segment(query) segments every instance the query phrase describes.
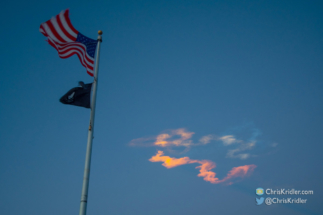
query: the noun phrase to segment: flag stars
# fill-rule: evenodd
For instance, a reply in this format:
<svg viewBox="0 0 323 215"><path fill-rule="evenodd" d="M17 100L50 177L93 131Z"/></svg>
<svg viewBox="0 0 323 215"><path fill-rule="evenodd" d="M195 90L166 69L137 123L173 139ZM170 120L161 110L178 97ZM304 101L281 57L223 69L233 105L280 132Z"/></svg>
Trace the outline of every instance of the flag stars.
<svg viewBox="0 0 323 215"><path fill-rule="evenodd" d="M95 51L97 43L97 41L89 38L85 36L80 33L77 36L76 42L79 42L85 45L86 46L86 50L89 55L90 56L94 58Z"/></svg>

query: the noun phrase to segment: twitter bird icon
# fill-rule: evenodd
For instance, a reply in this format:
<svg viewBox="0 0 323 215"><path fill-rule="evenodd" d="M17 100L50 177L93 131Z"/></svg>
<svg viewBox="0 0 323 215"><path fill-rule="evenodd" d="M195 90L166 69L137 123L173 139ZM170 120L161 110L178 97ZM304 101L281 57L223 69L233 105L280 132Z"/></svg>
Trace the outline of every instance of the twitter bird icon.
<svg viewBox="0 0 323 215"><path fill-rule="evenodd" d="M261 205L264 201L264 197L259 198L261 199L256 198L256 201L257 205Z"/></svg>

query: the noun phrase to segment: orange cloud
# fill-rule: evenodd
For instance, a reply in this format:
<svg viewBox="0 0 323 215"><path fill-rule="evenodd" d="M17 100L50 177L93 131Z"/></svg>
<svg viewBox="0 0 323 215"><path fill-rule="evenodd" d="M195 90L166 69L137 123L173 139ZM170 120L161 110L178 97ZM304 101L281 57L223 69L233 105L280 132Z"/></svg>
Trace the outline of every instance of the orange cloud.
<svg viewBox="0 0 323 215"><path fill-rule="evenodd" d="M188 157L178 158L172 158L168 156L164 156L163 157L164 153L163 151L158 151L156 155L149 159L149 161L154 162L163 162L163 164L161 164L167 168L172 168L178 166L187 164L192 163L196 163L196 161L194 160L192 160Z"/></svg>
<svg viewBox="0 0 323 215"><path fill-rule="evenodd" d="M217 166L214 162L207 160L193 160L188 157L176 158L169 157L164 155L164 152L159 150L156 155L151 157L148 161L155 162L163 162L163 166L167 168L173 168L182 165L194 163L198 163L202 165L195 167L198 169L200 169L200 173L196 176L201 177L203 177L205 181L207 181L214 184L222 183L228 181L233 178L239 177L242 178L252 173L253 171L256 167L256 165L247 165L243 166L235 167L230 171L229 172L226 177L221 180L215 177L216 173L212 171L211 170ZM232 182L228 183L232 185Z"/></svg>
<svg viewBox="0 0 323 215"><path fill-rule="evenodd" d="M211 183L219 183L219 179L215 177L216 175L216 173L211 171L210 170L216 167L215 163L211 161L206 160L202 160L202 161L197 162L201 164L201 166L198 166L195 168L200 169L200 174L199 172L198 177L203 177L205 181L209 181Z"/></svg>
<svg viewBox="0 0 323 215"><path fill-rule="evenodd" d="M215 165L213 166L214 163L209 161L204 161L204 163L200 166L199 166L195 168L200 168L200 174L197 175L200 177L204 177L204 180L216 184L225 182L230 180L231 179L238 177L242 178L252 173L253 171L256 167L256 165L247 165L243 166L235 167L230 171L229 172L226 177L221 180L220 180L214 176L217 174L209 170L215 167ZM228 184L230 185L233 183L231 182Z"/></svg>
<svg viewBox="0 0 323 215"><path fill-rule="evenodd" d="M239 177L243 178L244 177L252 173L256 167L256 165L252 165L254 164L250 165L246 165L232 168L232 169L227 175L223 180L222 178L222 181L226 181L232 178Z"/></svg>

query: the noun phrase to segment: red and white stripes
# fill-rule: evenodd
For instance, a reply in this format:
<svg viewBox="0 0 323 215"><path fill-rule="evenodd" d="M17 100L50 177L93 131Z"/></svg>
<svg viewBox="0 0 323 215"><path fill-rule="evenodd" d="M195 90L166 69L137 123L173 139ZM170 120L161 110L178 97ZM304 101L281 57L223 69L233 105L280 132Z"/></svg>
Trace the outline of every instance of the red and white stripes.
<svg viewBox="0 0 323 215"><path fill-rule="evenodd" d="M54 47L58 52L59 57L64 59L69 57L75 54L77 55L82 65L87 69L87 73L91 76L93 76L94 66L94 59L89 56L86 52L86 48L84 44L78 42L62 43L57 42L53 41L50 37L48 37L48 41L50 45Z"/></svg>
<svg viewBox="0 0 323 215"><path fill-rule="evenodd" d="M87 69L87 73L91 76L93 76L94 62L94 58L88 55L86 51L86 46L80 42L76 42L77 37L79 32L73 27L69 18L69 11L67 8L66 10L57 15L46 22L40 25L40 31L43 35L47 37L49 44L55 48L58 52L60 58L67 58L75 54L77 55L80 60L81 64Z"/></svg>

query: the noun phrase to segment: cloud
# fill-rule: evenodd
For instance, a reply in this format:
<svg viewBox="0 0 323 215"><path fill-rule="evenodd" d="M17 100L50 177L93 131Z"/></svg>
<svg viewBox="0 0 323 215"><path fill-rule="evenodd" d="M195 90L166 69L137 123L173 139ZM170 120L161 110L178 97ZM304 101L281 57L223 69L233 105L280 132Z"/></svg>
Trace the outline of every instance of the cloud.
<svg viewBox="0 0 323 215"><path fill-rule="evenodd" d="M213 135L209 135L205 136L204 135L201 139L200 137L199 143L203 145L205 145L211 142L211 140L216 140L217 138Z"/></svg>
<svg viewBox="0 0 323 215"><path fill-rule="evenodd" d="M270 144L272 145L270 146L275 147L279 144L275 142L275 143Z"/></svg>
<svg viewBox="0 0 323 215"><path fill-rule="evenodd" d="M239 177L244 178L242 177L248 176L252 173L257 166L253 164L249 165L247 165L235 167L230 171L229 172L225 178L220 181L226 181L233 178ZM231 182L230 184L232 184Z"/></svg>
<svg viewBox="0 0 323 215"><path fill-rule="evenodd" d="M244 151L253 149L256 146L257 140L256 138L262 133L257 129L251 129L252 133L250 138L245 141L237 138L233 135L218 136L211 134L201 137L198 142L194 143L191 139L195 132L190 132L183 128L178 128L180 129L167 130L160 134L156 136L135 139L130 142L129 146L153 146L158 147L167 148L168 152L172 152L172 147L186 147L186 149L180 153L185 153L192 147L200 146L208 144L212 141L217 141L222 143L222 145L229 148L226 154L226 158L240 159L243 160L247 159L252 156L256 156ZM277 145L271 145L274 147Z"/></svg>
<svg viewBox="0 0 323 215"><path fill-rule="evenodd" d="M153 145L152 141L155 140L155 137L147 137L145 138L139 138L131 140L129 144L131 146L139 146L143 147L148 146L153 146Z"/></svg>
<svg viewBox="0 0 323 215"><path fill-rule="evenodd" d="M202 147L210 143L217 144L218 152L220 152L224 149L226 149L225 157L236 159L245 160L251 157L256 157L255 150L256 146L262 146L257 148L257 151L264 149L266 145L273 149L279 144L275 143L271 143L264 145L264 140L258 140L259 135L261 135L260 130L254 127L253 123L247 123L247 124L233 128L225 135L220 136L213 134L203 136L197 141L193 142L192 138L195 133L188 131L184 128L174 129L173 130L169 129L155 136L134 139L128 144L131 146L146 146L163 148L169 153L175 153L180 154L174 148L181 150L180 155L198 146ZM192 164L199 164L195 168L199 170L198 177L202 177L204 180L214 184L224 183L229 185L236 181L239 178L243 178L250 175L257 166L253 164L234 167L230 170L224 178L220 179L218 178L213 170L216 166L215 162L208 160L195 160L188 157L183 157L177 158L164 155L164 151L160 150L148 160L151 162L161 162L163 166L168 169L183 165ZM208 149L212 150L210 145Z"/></svg>
<svg viewBox="0 0 323 215"><path fill-rule="evenodd" d="M229 172L226 177L221 180L218 179L215 172L211 171L213 169L217 166L214 162L207 160L193 160L188 157L177 158L173 158L169 156L165 156L163 151L159 150L156 155L151 157L148 161L155 162L163 162L162 165L167 168L173 168L182 165L196 163L198 163L202 165L196 167L201 172L196 176L201 177L203 177L204 180L209 182L215 184L226 182L234 178L240 177L241 178L251 174L256 167L255 165L247 165L243 166L235 167L230 171ZM228 183L229 185L233 183L232 181Z"/></svg>
<svg viewBox="0 0 323 215"><path fill-rule="evenodd" d="M192 145L192 141L187 139L190 139L194 133L195 132L187 132L185 129L181 128L180 129L172 130L168 133L164 133L159 135L156 137L156 141L154 143L155 146L165 147L170 146L184 146L188 147L188 146ZM179 138L174 140L170 138L177 135L181 137Z"/></svg>
<svg viewBox="0 0 323 215"><path fill-rule="evenodd" d="M201 165L196 167L196 169L200 169L200 173L196 176L201 177L203 177L205 181L216 184L221 182L220 181L220 180L214 176L216 176L216 173L210 170L216 167L216 164L214 162L206 160L203 160L199 162Z"/></svg>
<svg viewBox="0 0 323 215"><path fill-rule="evenodd" d="M225 145L230 145L234 143L238 143L242 141L241 140L237 140L236 137L235 139L233 135L225 135L227 136L223 136L218 139L224 142L222 143Z"/></svg>
<svg viewBox="0 0 323 215"><path fill-rule="evenodd" d="M191 163L195 163L197 161L189 159L189 157L176 158L172 158L168 156L164 156L164 152L159 150L156 155L151 157L149 160L149 161L154 162L163 162L163 164L161 164L167 168L173 168L178 166L187 164Z"/></svg>
<svg viewBox="0 0 323 215"><path fill-rule="evenodd" d="M141 138L134 139L128 144L131 146L151 146L166 147L170 147L172 146L177 147L181 146L188 147L194 145L192 141L193 140L190 140L194 133L195 132L189 132L185 130L187 129L182 128L178 128L180 129L168 130L156 136Z"/></svg>
<svg viewBox="0 0 323 215"><path fill-rule="evenodd" d="M239 153L243 151L252 149L256 144L256 141L252 141L254 142L245 143L241 143L238 148L234 149L228 150L226 157L229 158L239 158L243 160L249 158L250 156L250 154L248 153Z"/></svg>
<svg viewBox="0 0 323 215"><path fill-rule="evenodd" d="M244 141L236 139L233 135L228 135L220 137L216 137L218 136L211 134L201 137L197 143L193 143L193 142L194 141L190 140L195 133L194 132L190 132L183 128L178 128L180 129L168 130L156 136L152 137L133 139L130 143L129 145L134 146L149 146L168 147L172 147L170 146L177 147L181 146L188 147L193 146L204 145L208 144L213 140L218 141L222 141L225 146L231 145L231 144L243 142Z"/></svg>

